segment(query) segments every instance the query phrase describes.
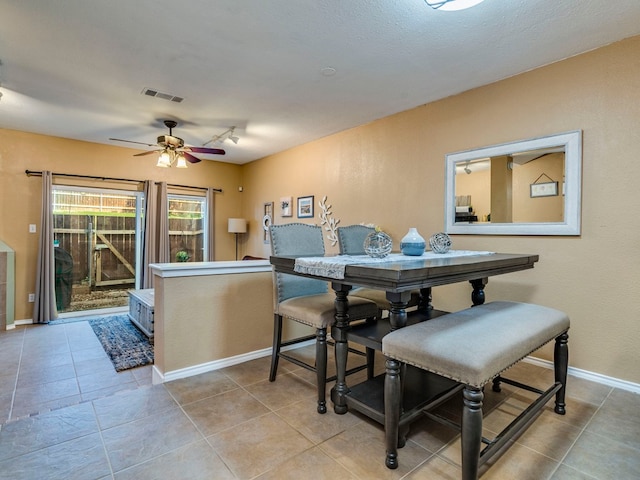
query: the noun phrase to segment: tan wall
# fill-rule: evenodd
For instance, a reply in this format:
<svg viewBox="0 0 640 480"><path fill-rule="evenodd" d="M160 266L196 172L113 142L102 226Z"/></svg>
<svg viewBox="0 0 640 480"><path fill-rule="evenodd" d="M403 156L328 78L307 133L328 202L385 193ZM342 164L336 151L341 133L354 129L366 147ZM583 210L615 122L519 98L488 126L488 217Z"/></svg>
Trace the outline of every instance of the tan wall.
<svg viewBox="0 0 640 480"><path fill-rule="evenodd" d="M271 347L273 319L272 298L272 272L252 273L166 278L156 276L155 315L155 364L162 374Z"/></svg>
<svg viewBox="0 0 640 480"><path fill-rule="evenodd" d="M273 272L261 272L171 277L155 276L154 361L155 368L163 377L179 374L181 369L208 369L207 364L232 357L255 353L271 347L273 331ZM293 321L285 321L283 325L283 340L313 334L313 329Z"/></svg>
<svg viewBox="0 0 640 480"><path fill-rule="evenodd" d="M49 170L60 173L114 177L143 180L148 179L183 185L222 188L224 193L216 195L216 260L232 260L235 256L234 236L227 233L227 218L240 216L242 197L237 188L241 185L242 167L233 164L211 161L204 161L185 169L156 169L154 156L133 157L134 150L119 147L102 145L16 131L0 129L0 238L15 250L16 268L16 290L15 319L31 319L33 304L28 303L28 293L34 292L39 234L28 234L28 224L40 224L41 187L42 182L40 177L26 177L25 170Z"/></svg>
<svg viewBox="0 0 640 480"><path fill-rule="evenodd" d="M263 202L276 201L282 196L316 195L315 217L306 223L319 223L317 201L326 194L335 217L344 225L363 222L377 223L393 236L395 248L409 227L417 227L424 237L443 229L444 159L447 153L579 129L583 130L583 171L582 236L574 237L453 236L454 248L539 253L540 261L533 270L492 278L487 288L487 299L508 299L535 302L562 309L571 316L570 363L574 367L640 384L640 357L637 294L640 289L640 247L640 226L631 213L638 209L637 185L640 169L637 153L640 142L640 37L635 37L567 60L309 143L249 164L244 169L244 214L251 222L251 232L243 252L260 256L267 252L259 233ZM436 307L453 310L470 305L468 285L435 288L434 299ZM275 223L285 223L296 219L280 219L276 209Z"/></svg>

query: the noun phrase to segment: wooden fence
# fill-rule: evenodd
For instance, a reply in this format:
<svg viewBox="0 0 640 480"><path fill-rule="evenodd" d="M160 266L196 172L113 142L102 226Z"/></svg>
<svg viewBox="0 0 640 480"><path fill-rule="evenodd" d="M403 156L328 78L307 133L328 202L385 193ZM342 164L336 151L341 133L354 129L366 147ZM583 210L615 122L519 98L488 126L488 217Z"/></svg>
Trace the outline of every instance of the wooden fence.
<svg viewBox="0 0 640 480"><path fill-rule="evenodd" d="M135 225L135 217L126 215L84 214L54 214L54 238L59 248L68 253L73 261L72 283L93 286L107 286L122 285L130 288L135 282L136 238ZM170 240L170 253L172 261L176 261L176 253L181 250L185 250L190 257L189 261L203 261L203 224L202 219L169 218Z"/></svg>

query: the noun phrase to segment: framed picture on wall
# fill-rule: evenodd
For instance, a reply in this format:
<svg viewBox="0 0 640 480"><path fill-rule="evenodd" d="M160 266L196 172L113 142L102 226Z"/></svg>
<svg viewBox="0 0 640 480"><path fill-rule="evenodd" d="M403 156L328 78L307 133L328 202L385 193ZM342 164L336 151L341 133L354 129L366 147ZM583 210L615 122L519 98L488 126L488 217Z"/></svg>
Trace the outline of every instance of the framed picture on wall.
<svg viewBox="0 0 640 480"><path fill-rule="evenodd" d="M313 204L314 200L314 196L307 196L303 197L298 197L297 202L298 213L297 214L298 218L312 218L314 215L314 206Z"/></svg>
<svg viewBox="0 0 640 480"><path fill-rule="evenodd" d="M538 183L530 184L530 198L553 196L558 196L558 182L546 182L544 183Z"/></svg>
<svg viewBox="0 0 640 480"><path fill-rule="evenodd" d="M273 202L265 202L264 205L264 212L262 224L263 226L263 244L270 244L270 237L269 228L273 221Z"/></svg>
<svg viewBox="0 0 640 480"><path fill-rule="evenodd" d="M280 200L280 213L281 217L291 217L293 216L292 211L292 197L290 196L288 197L281 197Z"/></svg>

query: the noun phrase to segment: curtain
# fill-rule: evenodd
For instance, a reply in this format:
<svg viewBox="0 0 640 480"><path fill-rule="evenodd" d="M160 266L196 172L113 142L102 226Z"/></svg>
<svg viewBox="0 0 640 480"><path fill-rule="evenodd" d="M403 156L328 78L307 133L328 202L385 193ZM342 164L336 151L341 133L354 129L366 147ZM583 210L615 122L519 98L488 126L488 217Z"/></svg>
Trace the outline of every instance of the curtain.
<svg viewBox="0 0 640 480"><path fill-rule="evenodd" d="M208 228L207 235L208 241L207 245L208 259L204 259L210 261L215 261L215 192L213 188L208 188L206 193L207 215L208 215L207 222Z"/></svg>
<svg viewBox="0 0 640 480"><path fill-rule="evenodd" d="M146 289L153 288L153 276L148 264L156 262L157 238L155 234L156 229L157 209L157 188L155 182L147 179L144 183L144 228L142 246L143 250L142 254L143 264L142 269L141 288Z"/></svg>
<svg viewBox="0 0 640 480"><path fill-rule="evenodd" d="M142 276L140 284L143 289L153 288L153 274L149 266L151 263L165 263L170 262L169 252L168 208L167 185L165 182L159 183L159 188L153 180L146 180L144 184L144 194L145 198L144 213L144 233L142 245L143 250L142 257L143 261Z"/></svg>
<svg viewBox="0 0 640 480"><path fill-rule="evenodd" d="M52 186L52 172L43 170L42 175L43 181L39 247L37 264L34 307L33 312L33 323L46 323L57 318L58 314L56 306L55 287L55 265L53 223Z"/></svg>
<svg viewBox="0 0 640 480"><path fill-rule="evenodd" d="M160 182L158 190L158 205L156 231L158 239L158 254L157 261L160 263L168 263L173 261L170 257L169 225L168 216L168 201L167 186L166 182Z"/></svg>

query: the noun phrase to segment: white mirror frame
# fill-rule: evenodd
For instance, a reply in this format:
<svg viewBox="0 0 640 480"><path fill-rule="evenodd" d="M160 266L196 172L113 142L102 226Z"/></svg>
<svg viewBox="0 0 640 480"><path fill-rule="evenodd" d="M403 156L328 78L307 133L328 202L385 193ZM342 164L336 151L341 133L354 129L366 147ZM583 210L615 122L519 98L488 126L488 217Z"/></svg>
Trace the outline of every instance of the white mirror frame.
<svg viewBox="0 0 640 480"><path fill-rule="evenodd" d="M581 183L582 161L582 132L578 130L564 133L497 145L466 151L453 153L446 155L445 187L445 232L449 234L498 235L581 235ZM549 148L564 146L565 154L564 181L564 222L518 223L483 223L455 222L455 201L456 191L455 186L456 164L465 163L474 159L506 155L533 150Z"/></svg>

